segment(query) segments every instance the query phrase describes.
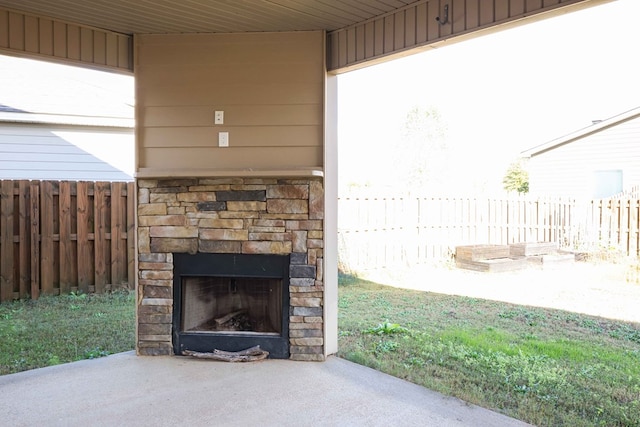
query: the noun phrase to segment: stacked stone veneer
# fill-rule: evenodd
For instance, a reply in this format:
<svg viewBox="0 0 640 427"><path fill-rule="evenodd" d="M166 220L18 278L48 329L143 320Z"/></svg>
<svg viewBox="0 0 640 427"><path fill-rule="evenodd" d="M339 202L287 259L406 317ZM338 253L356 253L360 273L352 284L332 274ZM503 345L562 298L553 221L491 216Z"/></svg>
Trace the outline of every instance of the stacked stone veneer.
<svg viewBox="0 0 640 427"><path fill-rule="evenodd" d="M141 355L172 355L173 265L173 253L290 254L290 358L296 360L324 360L323 303L324 296L323 273L323 185L320 179L193 178L189 179L141 179L137 180L138 194L138 255L137 352Z"/></svg>

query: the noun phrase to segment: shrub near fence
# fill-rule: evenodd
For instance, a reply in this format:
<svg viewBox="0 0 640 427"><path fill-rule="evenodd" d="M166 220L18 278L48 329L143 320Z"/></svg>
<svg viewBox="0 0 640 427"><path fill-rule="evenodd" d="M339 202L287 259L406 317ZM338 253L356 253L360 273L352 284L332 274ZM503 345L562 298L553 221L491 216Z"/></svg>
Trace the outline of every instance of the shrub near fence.
<svg viewBox="0 0 640 427"><path fill-rule="evenodd" d="M450 258L458 245L483 244L505 244L525 242L553 242L564 248L581 251L591 251L604 248L613 249L624 255L638 256L640 245L640 199L610 199L579 201L572 199L535 199L527 197L508 199L449 197L383 197L379 198L341 198L338 203L339 215L338 231L341 269L355 271L431 262Z"/></svg>
<svg viewBox="0 0 640 427"><path fill-rule="evenodd" d="M22 181L0 180L0 301L27 297L38 298L40 294L59 294L74 291L101 293L114 286L133 283L135 255L135 184L123 182Z"/></svg>

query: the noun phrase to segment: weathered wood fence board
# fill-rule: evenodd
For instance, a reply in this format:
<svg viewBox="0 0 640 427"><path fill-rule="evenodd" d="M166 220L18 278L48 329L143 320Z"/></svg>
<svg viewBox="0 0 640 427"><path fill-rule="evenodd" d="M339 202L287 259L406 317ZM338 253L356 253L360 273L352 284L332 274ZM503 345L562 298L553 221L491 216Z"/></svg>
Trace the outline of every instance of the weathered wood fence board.
<svg viewBox="0 0 640 427"><path fill-rule="evenodd" d="M27 279L30 283L30 292L23 294L21 288L20 295L28 294L34 299L38 298L40 294L40 250L39 239L40 235L39 218L40 214L39 193L39 186L36 182L29 185L29 195L30 199L28 204L29 208L28 212L30 215L25 214L31 225L29 229L30 239L29 254L24 254L24 250L21 250L21 255L25 255L25 262L31 265L30 275ZM2 233L2 227L0 227L0 233Z"/></svg>
<svg viewBox="0 0 640 427"><path fill-rule="evenodd" d="M77 249L78 257L77 261L78 279L78 287L81 292L88 292L90 284L93 283L94 268L93 263L93 247L89 239L89 227L93 224L90 220L93 212L89 204L89 182L77 182L77 189L76 197L77 209Z"/></svg>
<svg viewBox="0 0 640 427"><path fill-rule="evenodd" d="M0 235L0 300L5 300L13 297L14 281L13 249L14 209L13 184L10 182L2 182L0 186L0 230L7 230Z"/></svg>
<svg viewBox="0 0 640 427"><path fill-rule="evenodd" d="M133 283L135 259L135 224L134 183L112 182L30 181L17 181L5 180L0 182L0 301L26 297L37 298L42 294L59 294L73 291L90 292L103 292L113 286Z"/></svg>
<svg viewBox="0 0 640 427"><path fill-rule="evenodd" d="M619 198L579 202L575 200L492 199L416 197L394 197L390 198L344 198L339 200L339 237L341 262L356 270L433 261L451 256L454 246L473 244L504 244L524 242L556 242L562 247L578 248L599 247L613 247L629 255L637 256L640 252L640 200ZM134 183L30 181L0 181L0 301L29 296L36 299L41 294L55 294L73 291L103 292L110 286L133 282L135 271L135 190Z"/></svg>
<svg viewBox="0 0 640 427"><path fill-rule="evenodd" d="M355 270L428 262L450 257L456 246L478 244L505 244L525 242L554 242L565 248L586 250L607 247L635 257L640 254L640 200L618 198L583 201L574 200L517 198L511 199L486 199L443 197L398 197L394 198L340 198L339 203L339 238L341 263Z"/></svg>

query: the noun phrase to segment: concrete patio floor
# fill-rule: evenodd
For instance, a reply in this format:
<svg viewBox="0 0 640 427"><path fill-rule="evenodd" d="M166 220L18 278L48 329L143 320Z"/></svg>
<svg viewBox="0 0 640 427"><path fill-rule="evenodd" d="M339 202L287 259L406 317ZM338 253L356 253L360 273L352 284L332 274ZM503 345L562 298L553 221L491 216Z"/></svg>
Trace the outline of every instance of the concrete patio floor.
<svg viewBox="0 0 640 427"><path fill-rule="evenodd" d="M322 363L276 360L248 363L229 363L178 357L138 357L132 351L93 360L88 360L13 374L0 377L0 403L1 425L9 426L235 426L525 426L522 422L441 394L362 366L334 357Z"/></svg>

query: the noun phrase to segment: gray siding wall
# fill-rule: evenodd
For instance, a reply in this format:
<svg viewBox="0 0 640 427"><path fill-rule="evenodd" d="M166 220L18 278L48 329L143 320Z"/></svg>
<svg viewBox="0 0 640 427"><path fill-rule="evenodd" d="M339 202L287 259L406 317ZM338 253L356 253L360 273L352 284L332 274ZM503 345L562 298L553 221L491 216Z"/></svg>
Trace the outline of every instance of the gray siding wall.
<svg viewBox="0 0 640 427"><path fill-rule="evenodd" d="M60 127L52 128L28 124L0 124L0 179L64 180L115 181L131 181L133 172L134 138L133 129L113 129Z"/></svg>
<svg viewBox="0 0 640 427"><path fill-rule="evenodd" d="M640 117L636 117L627 121L601 131L595 134L589 135L532 157L529 162L530 184L530 194L536 196L553 196L587 198L592 198L595 190L594 172L605 170L621 170L623 174L623 189L627 189L640 183Z"/></svg>

